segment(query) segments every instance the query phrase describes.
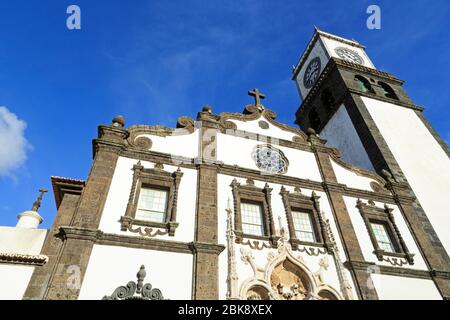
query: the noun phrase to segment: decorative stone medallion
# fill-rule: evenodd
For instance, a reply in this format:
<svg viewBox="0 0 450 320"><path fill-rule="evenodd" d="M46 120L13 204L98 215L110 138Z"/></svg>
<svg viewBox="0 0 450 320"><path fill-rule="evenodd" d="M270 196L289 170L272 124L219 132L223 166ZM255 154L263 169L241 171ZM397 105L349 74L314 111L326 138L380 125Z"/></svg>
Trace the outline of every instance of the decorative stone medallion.
<svg viewBox="0 0 450 320"><path fill-rule="evenodd" d="M265 130L268 129L269 129L269 124L265 121L262 120L258 122L258 124L260 128Z"/></svg>
<svg viewBox="0 0 450 320"><path fill-rule="evenodd" d="M266 173L277 174L283 174L287 172L288 167L289 163L287 159L281 151L269 145L262 145L256 147L252 155L256 165L260 170Z"/></svg>

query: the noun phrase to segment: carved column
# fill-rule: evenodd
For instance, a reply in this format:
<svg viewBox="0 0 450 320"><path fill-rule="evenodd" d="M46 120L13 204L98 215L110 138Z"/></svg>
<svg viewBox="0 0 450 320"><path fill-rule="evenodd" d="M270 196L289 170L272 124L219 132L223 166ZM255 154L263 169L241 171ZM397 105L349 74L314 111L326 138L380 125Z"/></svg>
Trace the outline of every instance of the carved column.
<svg viewBox="0 0 450 320"><path fill-rule="evenodd" d="M197 161L197 203L195 233L194 263L193 270L193 299L218 299L218 283L219 261L218 256L221 251L209 250L203 244L217 244L218 231L217 210L217 167L210 163L216 161L217 124L215 120L210 107L204 107L202 112L198 114L196 126L199 128L199 142L200 146Z"/></svg>

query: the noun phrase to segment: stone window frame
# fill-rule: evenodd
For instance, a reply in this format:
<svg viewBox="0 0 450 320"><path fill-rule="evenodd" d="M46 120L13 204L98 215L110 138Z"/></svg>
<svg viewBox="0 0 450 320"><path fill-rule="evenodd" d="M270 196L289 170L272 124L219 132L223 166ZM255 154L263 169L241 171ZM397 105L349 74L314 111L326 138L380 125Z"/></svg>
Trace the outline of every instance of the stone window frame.
<svg viewBox="0 0 450 320"><path fill-rule="evenodd" d="M280 238L276 233L271 205L271 194L272 190L266 182L264 188L259 188L254 185L254 180L248 179L246 185L241 185L235 178L231 184L234 203L234 226L236 238L236 243L242 243L243 239L246 238L254 239L264 241L269 241L272 247L276 247ZM260 236L249 234L245 234L242 229L241 202L260 205L262 211L264 236Z"/></svg>
<svg viewBox="0 0 450 320"><path fill-rule="evenodd" d="M177 216L177 203L179 186L183 173L179 168L174 172L165 171L162 164L155 164L155 168L144 168L140 161L133 167L133 178L132 185L125 215L120 217L121 231L136 231L131 228L137 226L165 229L169 236L175 236L175 231L179 224L176 220ZM141 188L149 188L163 190L167 192L167 202L165 216L165 222L159 222L140 220L135 218L139 202Z"/></svg>
<svg viewBox="0 0 450 320"><path fill-rule="evenodd" d="M322 247L329 250L330 244L323 219L320 213L320 203L319 201L320 197L313 191L310 197L302 194L298 188L292 193L286 190L286 189L283 185L280 192L285 210L288 227L292 249L297 249L301 245L320 247ZM292 211L308 212L310 215L316 242L303 241L298 239L295 230L293 219Z"/></svg>
<svg viewBox="0 0 450 320"><path fill-rule="evenodd" d="M359 198L356 207L358 208L368 231L374 250L373 252L379 261L385 261L384 256L405 259L410 265L414 265L414 254L410 253L398 228L393 215L393 208L389 208L385 203L384 208L377 207L373 202L368 204L363 203ZM395 252L388 252L381 249L379 245L372 227L372 223L376 223L383 224L386 228L386 230L394 248Z"/></svg>

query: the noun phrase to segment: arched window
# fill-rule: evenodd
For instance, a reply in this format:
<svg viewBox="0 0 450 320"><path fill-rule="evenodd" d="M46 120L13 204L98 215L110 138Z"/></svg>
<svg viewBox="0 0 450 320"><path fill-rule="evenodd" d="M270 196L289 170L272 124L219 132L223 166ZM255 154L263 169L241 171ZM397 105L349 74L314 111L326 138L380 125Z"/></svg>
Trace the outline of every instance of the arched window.
<svg viewBox="0 0 450 320"><path fill-rule="evenodd" d="M355 75L355 81L357 81L359 89L364 92L366 92L375 93L369 81L365 78L359 75Z"/></svg>
<svg viewBox="0 0 450 320"><path fill-rule="evenodd" d="M331 92L328 88L325 88L322 93L321 96L321 101L323 105L327 111L331 111L335 103L335 100Z"/></svg>
<svg viewBox="0 0 450 320"><path fill-rule="evenodd" d="M387 84L383 82L378 82L379 85L383 88L384 92L384 94L387 98L396 99L398 100L398 98L393 89Z"/></svg>
<svg viewBox="0 0 450 320"><path fill-rule="evenodd" d="M313 108L309 113L308 118L309 116L309 120L310 126L311 128L317 131L321 121L319 116L315 108Z"/></svg>

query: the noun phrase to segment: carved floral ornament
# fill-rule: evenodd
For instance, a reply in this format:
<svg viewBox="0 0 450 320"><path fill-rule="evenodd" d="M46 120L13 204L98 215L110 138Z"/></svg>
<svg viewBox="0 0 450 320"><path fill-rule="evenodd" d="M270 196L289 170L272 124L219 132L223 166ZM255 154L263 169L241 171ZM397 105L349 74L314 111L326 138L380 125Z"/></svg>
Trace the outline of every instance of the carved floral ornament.
<svg viewBox="0 0 450 320"><path fill-rule="evenodd" d="M312 272L306 265L301 256L294 256L283 228L282 230L282 236L278 243L277 251L268 253L266 266L262 267L256 264L252 251L241 247L241 258L244 263L251 266L253 272L253 276L245 280L241 285L239 291L239 299L250 300L262 300L266 299L283 300L339 300L343 299L342 295L335 289L331 286L324 283L323 273L329 268L328 255L324 255L319 262L319 268L317 272Z"/></svg>

